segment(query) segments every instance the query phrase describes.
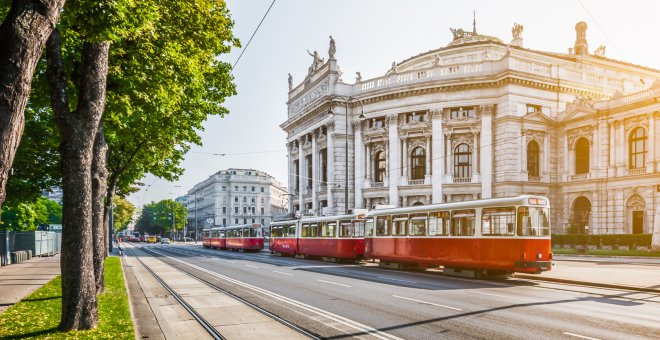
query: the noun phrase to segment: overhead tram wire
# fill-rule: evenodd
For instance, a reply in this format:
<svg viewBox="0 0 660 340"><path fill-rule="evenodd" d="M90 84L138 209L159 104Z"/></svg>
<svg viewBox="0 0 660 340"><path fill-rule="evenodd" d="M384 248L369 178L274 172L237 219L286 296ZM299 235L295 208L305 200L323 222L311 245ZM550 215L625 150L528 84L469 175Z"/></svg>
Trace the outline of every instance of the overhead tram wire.
<svg viewBox="0 0 660 340"><path fill-rule="evenodd" d="M239 56L232 66L230 73L232 73L234 69L244 53L246 51L250 44L252 40L256 34L266 17L268 15L276 0L273 0L270 5L268 9L264 15L250 38L247 43L245 47L241 52Z"/></svg>

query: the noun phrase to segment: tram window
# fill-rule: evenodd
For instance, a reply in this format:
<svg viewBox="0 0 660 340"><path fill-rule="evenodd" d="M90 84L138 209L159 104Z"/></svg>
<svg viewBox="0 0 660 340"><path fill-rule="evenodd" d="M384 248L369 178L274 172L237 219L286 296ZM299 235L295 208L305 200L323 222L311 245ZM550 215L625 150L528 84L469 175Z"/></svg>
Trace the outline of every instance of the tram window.
<svg viewBox="0 0 660 340"><path fill-rule="evenodd" d="M309 226L310 228L309 224L302 224L301 233L301 237L309 237L310 233Z"/></svg>
<svg viewBox="0 0 660 340"><path fill-rule="evenodd" d="M377 217L376 220L376 235L379 236L389 236L390 234L390 226L392 222L392 217L390 216L383 216L381 217Z"/></svg>
<svg viewBox="0 0 660 340"><path fill-rule="evenodd" d="M365 222L361 221L354 221L352 222L353 230L353 237L357 237L359 238L364 237L365 227Z"/></svg>
<svg viewBox="0 0 660 340"><path fill-rule="evenodd" d="M319 237L319 233L318 226L317 224L311 224L309 228L310 235L308 236L313 237Z"/></svg>
<svg viewBox="0 0 660 340"><path fill-rule="evenodd" d="M271 237L275 238L276 237L281 237L282 235L282 227L278 226L272 226L271 229Z"/></svg>
<svg viewBox="0 0 660 340"><path fill-rule="evenodd" d="M548 216L548 208L534 207L518 207L518 226L517 231L519 236L546 236L550 235L550 232Z"/></svg>
<svg viewBox="0 0 660 340"><path fill-rule="evenodd" d="M251 235L250 229L248 228L244 228L242 231L242 237L250 237Z"/></svg>
<svg viewBox="0 0 660 340"><path fill-rule="evenodd" d="M427 218L428 218L427 214L410 214L410 225L409 236L426 236L427 224Z"/></svg>
<svg viewBox="0 0 660 340"><path fill-rule="evenodd" d="M373 219L368 219L364 224L365 237L366 236L373 236L374 234L374 223Z"/></svg>
<svg viewBox="0 0 660 340"><path fill-rule="evenodd" d="M451 234L455 236L470 236L474 235L475 213L475 209L470 209L466 210L458 210L452 211L452 223Z"/></svg>
<svg viewBox="0 0 660 340"><path fill-rule="evenodd" d="M319 237L327 237L327 222L318 222L317 227L319 231Z"/></svg>
<svg viewBox="0 0 660 340"><path fill-rule="evenodd" d="M348 237L352 237L352 226L350 221L346 220L341 220L343 221L339 221L339 237L348 238Z"/></svg>
<svg viewBox="0 0 660 340"><path fill-rule="evenodd" d="M219 237L221 238L225 238L225 231L223 230L222 229L219 233Z"/></svg>
<svg viewBox="0 0 660 340"><path fill-rule="evenodd" d="M289 237L295 237L296 233L296 226L295 224L293 225L288 226L286 236Z"/></svg>
<svg viewBox="0 0 660 340"><path fill-rule="evenodd" d="M507 207L503 208L484 208L482 211L482 235L515 235L514 222L515 224L515 208L511 207Z"/></svg>
<svg viewBox="0 0 660 340"><path fill-rule="evenodd" d="M251 237L258 237L258 238L262 237L262 229L260 228L253 228L252 227L251 232L252 230L251 235L252 233Z"/></svg>
<svg viewBox="0 0 660 340"><path fill-rule="evenodd" d="M398 216L394 216L392 227L392 235L395 236L402 235L406 235L406 231L408 222L408 216L406 215L396 215Z"/></svg>
<svg viewBox="0 0 660 340"><path fill-rule="evenodd" d="M328 232L327 237L335 237L336 235L336 229L337 231L336 223L334 222L328 222Z"/></svg>

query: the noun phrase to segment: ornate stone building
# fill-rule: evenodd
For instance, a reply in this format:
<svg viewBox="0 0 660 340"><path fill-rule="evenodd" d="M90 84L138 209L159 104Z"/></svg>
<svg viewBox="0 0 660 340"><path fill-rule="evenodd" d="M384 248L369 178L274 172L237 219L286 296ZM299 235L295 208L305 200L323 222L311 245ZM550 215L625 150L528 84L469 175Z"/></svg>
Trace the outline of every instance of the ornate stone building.
<svg viewBox="0 0 660 340"><path fill-rule="evenodd" d="M296 87L289 77L288 118L281 126L287 133L289 172L290 211L330 214L344 211L347 207L370 208L380 204L403 206L525 194L540 194L550 197L554 232L567 231L609 233L638 232L651 233L655 227L660 234L660 149L657 123L660 93L660 71L607 58L603 45L593 55L588 52L586 23L576 24L576 41L567 53L545 52L523 48L522 25L514 24L512 42L508 44L497 38L472 32L452 28L454 39L447 46L423 53L392 65L384 76L364 80L358 71L354 84L344 82L334 54L336 49L333 39L327 63L316 54L304 80ZM349 203L344 200L344 189L349 189Z"/></svg>

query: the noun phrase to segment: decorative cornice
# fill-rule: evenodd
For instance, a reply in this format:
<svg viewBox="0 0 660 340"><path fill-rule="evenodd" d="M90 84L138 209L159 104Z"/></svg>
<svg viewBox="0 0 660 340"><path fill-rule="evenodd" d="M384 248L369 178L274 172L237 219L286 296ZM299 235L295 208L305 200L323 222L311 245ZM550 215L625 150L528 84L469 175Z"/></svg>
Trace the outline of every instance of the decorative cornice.
<svg viewBox="0 0 660 340"><path fill-rule="evenodd" d="M587 138L590 144L593 144L593 129L594 129L592 125L588 125L572 129L567 131L568 143L571 149L574 149L574 144L576 140L583 137Z"/></svg>

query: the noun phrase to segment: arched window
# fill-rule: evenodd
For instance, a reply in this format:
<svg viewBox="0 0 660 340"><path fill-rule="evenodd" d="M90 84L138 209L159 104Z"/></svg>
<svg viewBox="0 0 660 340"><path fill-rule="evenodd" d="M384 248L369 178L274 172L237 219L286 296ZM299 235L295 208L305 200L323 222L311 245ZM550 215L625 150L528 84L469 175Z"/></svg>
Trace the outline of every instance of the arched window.
<svg viewBox="0 0 660 340"><path fill-rule="evenodd" d="M411 180L419 180L424 179L426 171L425 164L425 150L421 147L416 147L413 151L411 155L411 161L412 167Z"/></svg>
<svg viewBox="0 0 660 340"><path fill-rule="evenodd" d="M527 148L527 168L529 177L539 177L540 175L539 163L540 155L540 151L539 144L535 141L529 141Z"/></svg>
<svg viewBox="0 0 660 340"><path fill-rule="evenodd" d="M639 127L633 130L630 135L629 142L629 169L636 169L645 167L645 160L647 151L646 146L647 137L643 128Z"/></svg>
<svg viewBox="0 0 660 340"><path fill-rule="evenodd" d="M591 214L591 203L588 198L580 195L573 203L572 216L571 227L574 229L569 232L574 233L589 233L587 226L589 226L589 222Z"/></svg>
<svg viewBox="0 0 660 340"><path fill-rule="evenodd" d="M456 178L471 178L471 170L472 151L469 145L463 143L457 146L454 151L454 172L453 176Z"/></svg>
<svg viewBox="0 0 660 340"><path fill-rule="evenodd" d="M575 174L584 174L589 172L590 155L589 146L589 142L585 137L578 139L575 145Z"/></svg>
<svg viewBox="0 0 660 340"><path fill-rule="evenodd" d="M377 182L382 183L384 180L386 168L385 153L384 151L380 151L376 153L374 160L374 181Z"/></svg>

